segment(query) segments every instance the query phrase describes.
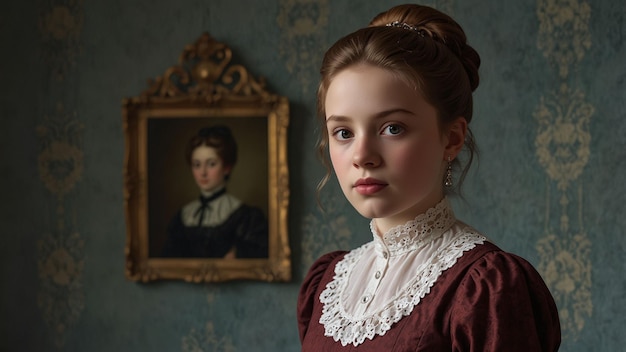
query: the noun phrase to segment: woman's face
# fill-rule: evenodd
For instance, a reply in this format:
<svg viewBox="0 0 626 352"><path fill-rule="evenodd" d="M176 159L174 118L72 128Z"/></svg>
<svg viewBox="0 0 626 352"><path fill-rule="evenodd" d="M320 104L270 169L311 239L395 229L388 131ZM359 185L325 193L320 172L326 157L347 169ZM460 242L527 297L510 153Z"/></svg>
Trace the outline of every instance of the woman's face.
<svg viewBox="0 0 626 352"><path fill-rule="evenodd" d="M332 164L343 192L349 201L359 213L368 218L375 218L379 231L386 232L390 227L404 224L438 203L443 197L442 181L446 165L446 152L447 138L440 131L436 109L418 93L388 71L369 65L356 65L338 73L329 85L325 101L326 120L329 139L329 151Z"/></svg>
<svg viewBox="0 0 626 352"><path fill-rule="evenodd" d="M211 192L224 185L226 176L230 173L231 167L224 165L215 148L202 145L194 149L191 156L191 165L192 173L197 184L201 191L206 192Z"/></svg>

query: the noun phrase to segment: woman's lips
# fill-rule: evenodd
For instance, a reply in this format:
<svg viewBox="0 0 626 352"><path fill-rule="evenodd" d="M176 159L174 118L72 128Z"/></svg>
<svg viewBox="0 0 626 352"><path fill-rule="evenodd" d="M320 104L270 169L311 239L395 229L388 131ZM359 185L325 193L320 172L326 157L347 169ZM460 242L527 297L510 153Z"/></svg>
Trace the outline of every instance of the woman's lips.
<svg viewBox="0 0 626 352"><path fill-rule="evenodd" d="M366 178L364 179L359 179L353 186L358 193L362 195L372 195L384 189L388 185L384 182L376 179L370 178Z"/></svg>

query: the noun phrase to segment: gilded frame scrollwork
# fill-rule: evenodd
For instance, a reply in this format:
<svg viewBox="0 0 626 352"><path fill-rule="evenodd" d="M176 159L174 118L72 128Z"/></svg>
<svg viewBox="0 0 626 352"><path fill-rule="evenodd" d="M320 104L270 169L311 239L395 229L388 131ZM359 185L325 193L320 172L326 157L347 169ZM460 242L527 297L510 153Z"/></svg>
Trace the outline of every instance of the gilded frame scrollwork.
<svg viewBox="0 0 626 352"><path fill-rule="evenodd" d="M262 78L255 78L244 66L232 63L232 50L205 32L196 42L185 47L180 56L178 64L167 69L164 75L149 81L149 87L138 96L122 99L122 110L125 139L124 178L124 195L126 222L125 273L129 280L144 282L171 279L198 283L246 279L266 281L289 281L291 277L290 247L288 243L287 216L289 195L287 155L287 129L289 122L289 107L288 100L267 90L265 82ZM151 203L157 195L153 195L150 184L158 175L150 174L149 160L159 160L150 156L150 127L163 121L168 121L172 123L210 124L216 121L244 125L249 121L266 127L266 131L247 131L263 135L268 144L261 150L266 150L266 161L267 177L261 177L267 185L267 197L266 210L269 237L267 258L226 259L222 258L165 258L151 254L151 236L156 230L151 227Z"/></svg>

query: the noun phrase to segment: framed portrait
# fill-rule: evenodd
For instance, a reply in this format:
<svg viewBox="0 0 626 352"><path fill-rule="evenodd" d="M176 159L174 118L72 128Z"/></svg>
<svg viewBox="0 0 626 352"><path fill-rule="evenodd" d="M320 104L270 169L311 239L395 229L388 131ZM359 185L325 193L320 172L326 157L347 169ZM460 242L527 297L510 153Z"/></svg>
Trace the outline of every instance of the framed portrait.
<svg viewBox="0 0 626 352"><path fill-rule="evenodd" d="M164 75L149 81L149 87L138 96L123 99L122 108L126 144L124 166L124 195L127 230L126 237L126 277L131 280L145 282L156 280L176 279L199 283L244 279L268 281L287 281L291 279L291 265L287 229L287 213L289 194L286 140L289 117L288 100L268 91L262 78L254 78L245 67L231 62L232 53L229 47L204 33L196 42L184 48L177 65L170 67Z"/></svg>

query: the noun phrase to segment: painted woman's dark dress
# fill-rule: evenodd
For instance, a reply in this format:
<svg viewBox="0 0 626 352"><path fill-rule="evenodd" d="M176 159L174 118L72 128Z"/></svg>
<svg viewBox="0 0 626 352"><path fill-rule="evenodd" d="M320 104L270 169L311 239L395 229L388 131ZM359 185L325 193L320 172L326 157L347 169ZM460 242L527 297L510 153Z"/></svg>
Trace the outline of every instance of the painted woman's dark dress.
<svg viewBox="0 0 626 352"><path fill-rule="evenodd" d="M225 256L231 249L235 248L237 258L268 258L268 225L265 217L260 209L242 204L221 224L214 226L184 226L180 210L168 226L168 237L162 252L162 257L201 258L220 258Z"/></svg>

